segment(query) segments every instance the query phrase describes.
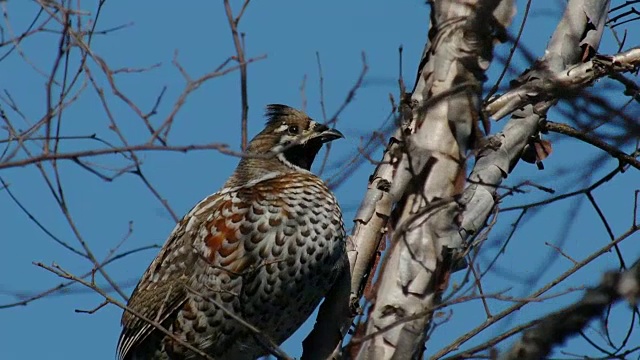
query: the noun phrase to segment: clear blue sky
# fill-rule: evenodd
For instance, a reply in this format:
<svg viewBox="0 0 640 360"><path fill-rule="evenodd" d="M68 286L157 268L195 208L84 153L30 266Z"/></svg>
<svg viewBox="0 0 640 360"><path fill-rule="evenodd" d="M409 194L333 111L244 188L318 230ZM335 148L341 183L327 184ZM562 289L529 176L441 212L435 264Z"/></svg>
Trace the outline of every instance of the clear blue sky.
<svg viewBox="0 0 640 360"><path fill-rule="evenodd" d="M357 151L362 138L381 125L390 112L389 93L397 98L398 46L404 45L404 78L410 88L424 44L428 22L428 7L419 0L298 2L290 1L252 2L240 26L246 34L247 56L267 55L266 59L249 66L249 127L251 136L261 129L263 108L267 103L284 103L300 108L302 101L300 86L306 75L307 110L313 118L321 119L315 51L320 53L324 73L325 95L328 117L336 111L361 71L361 52L365 51L369 70L364 85L341 116L337 126L348 138L336 142L324 178L335 174L337 167ZM162 65L148 73L118 75L119 87L146 111L150 109L164 85L168 89L155 122L165 118L185 83L171 61L176 50L181 65L194 77L210 71L235 52L221 1L110 1L106 2L97 29L106 29L128 24L124 29L94 38L92 48L114 68ZM112 359L120 329L121 310L110 305L91 315L76 313L74 309L90 309L102 303L102 297L75 286L72 294L52 296L21 307L0 311L0 359ZM608 235L585 197L561 202L530 215L510 242L495 271L484 280L486 293L508 290L511 296L526 296L571 266L569 260L558 258L546 242L557 244L574 259L581 260L608 242ZM60 163L61 172L70 211L79 229L98 258L104 258L126 233L131 220L134 232L122 249L163 243L175 222L136 176L126 175L108 184L69 161ZM0 253L0 305L17 300L12 294L28 295L55 286L63 280L37 267L31 262L56 263L76 275L89 271L91 264L56 244L33 224L4 191L0 191L0 221L3 249ZM206 195L217 191L236 165L237 159L211 151L187 153L143 153L143 171L180 216ZM170 141L175 144L222 142L239 149L239 72L211 81L193 93L177 116ZM0 63L0 89L9 91L31 124L45 113L45 79L33 67L50 71L58 42L56 34L47 33L25 40L21 46L31 65L15 53ZM561 192L586 185L615 168L617 162L606 157L596 168L587 169L589 162L603 153L573 140L551 136L555 149L542 172L528 164L519 164L507 184L514 185L528 179ZM0 171L16 197L55 235L79 246L35 166ZM640 183L638 171L630 170L593 193L617 235L630 225L634 191ZM95 93L88 88L64 114L63 135L96 135L118 144ZM445 309L452 319L437 329L427 347L430 355L486 318L481 302L476 301ZM559 16L563 0L535 3L522 42L540 56ZM374 165L364 164L336 192L349 226ZM576 293L539 304L532 304L468 344L476 344L521 322L533 319L575 299ZM116 280L128 285L128 293L157 252L153 250L134 255L105 268ZM107 92L113 114L132 143L145 142L147 134L139 119L123 103ZM553 292L597 283L602 271L617 267L616 256L611 252L572 277ZM1 3L7 10L13 31L20 32L31 22L38 7L32 1L12 0ZM481 258L483 266L496 254L517 215L514 211L501 215ZM291 355L300 356L302 340L311 327L308 322L282 347ZM640 256L640 237L636 235L622 245L627 263ZM550 196L535 190L505 200L505 207ZM617 341L622 338L630 313L621 307L614 313ZM62 145L66 151L90 148L96 144L76 140ZM621 90L619 86L607 80L596 85L599 94ZM568 349L580 353L591 352L583 340L572 340ZM116 156L92 159L99 164L114 166L123 162ZM608 53L616 51L608 31L600 51ZM490 305L494 314L509 304L492 301ZM517 74L528 65L517 55ZM561 112L553 111L550 120L565 121ZM85 1L87 11L94 12L97 1ZM520 0L516 25L522 17L524 2ZM493 132L502 128L503 122L493 124ZM637 331L630 342L640 343ZM489 72L494 80L498 66ZM502 45L498 50L503 54L509 49ZM461 281L459 272L451 283ZM621 105L626 99L615 99Z"/></svg>

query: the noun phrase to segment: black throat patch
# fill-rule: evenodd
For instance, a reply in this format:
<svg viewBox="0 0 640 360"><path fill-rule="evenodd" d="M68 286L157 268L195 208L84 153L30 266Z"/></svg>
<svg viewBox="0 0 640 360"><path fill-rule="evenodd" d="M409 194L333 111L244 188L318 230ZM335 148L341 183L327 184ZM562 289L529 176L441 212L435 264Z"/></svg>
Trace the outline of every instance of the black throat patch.
<svg viewBox="0 0 640 360"><path fill-rule="evenodd" d="M323 143L320 139L311 139L305 144L295 145L290 147L283 151L283 154L286 160L292 164L309 171L318 152L321 148Z"/></svg>

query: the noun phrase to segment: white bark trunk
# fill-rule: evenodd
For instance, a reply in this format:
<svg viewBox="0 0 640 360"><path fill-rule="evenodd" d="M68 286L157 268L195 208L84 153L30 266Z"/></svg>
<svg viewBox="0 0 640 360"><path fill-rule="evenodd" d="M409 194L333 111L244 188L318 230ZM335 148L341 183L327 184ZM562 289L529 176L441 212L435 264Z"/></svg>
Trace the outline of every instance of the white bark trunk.
<svg viewBox="0 0 640 360"><path fill-rule="evenodd" d="M430 318L429 310L439 302L440 293L446 286L450 266L447 262L446 250L461 247L459 232L461 207L454 197L462 192L465 176L465 164L468 147L473 142L480 109L481 81L490 62L494 38L490 28L494 16L498 25L506 28L513 14L512 1L432 1L432 19L429 42L426 47L417 83L411 98L412 118L403 130L402 145L389 194L404 194L397 209L399 216L395 225L392 243L379 280L375 304L369 315L366 334L379 334L362 343L358 359L409 359L421 357L425 331Z"/></svg>

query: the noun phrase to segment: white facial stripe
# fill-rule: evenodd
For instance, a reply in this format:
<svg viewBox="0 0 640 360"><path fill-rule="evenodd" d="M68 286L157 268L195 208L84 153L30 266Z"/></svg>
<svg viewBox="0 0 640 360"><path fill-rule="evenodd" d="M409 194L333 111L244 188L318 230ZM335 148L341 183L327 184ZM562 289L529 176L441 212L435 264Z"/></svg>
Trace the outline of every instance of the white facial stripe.
<svg viewBox="0 0 640 360"><path fill-rule="evenodd" d="M282 135L281 140L282 143L302 143L304 142L302 137L299 135Z"/></svg>
<svg viewBox="0 0 640 360"><path fill-rule="evenodd" d="M298 166L288 161L284 155L284 153L279 153L277 156L277 157L282 163L288 167L300 172L306 173L310 173L311 172Z"/></svg>
<svg viewBox="0 0 640 360"><path fill-rule="evenodd" d="M281 144L279 144L275 146L270 150L270 152L275 153L282 153L285 147Z"/></svg>
<svg viewBox="0 0 640 360"><path fill-rule="evenodd" d="M286 123L283 123L274 131L279 133L282 132L287 131L289 127Z"/></svg>

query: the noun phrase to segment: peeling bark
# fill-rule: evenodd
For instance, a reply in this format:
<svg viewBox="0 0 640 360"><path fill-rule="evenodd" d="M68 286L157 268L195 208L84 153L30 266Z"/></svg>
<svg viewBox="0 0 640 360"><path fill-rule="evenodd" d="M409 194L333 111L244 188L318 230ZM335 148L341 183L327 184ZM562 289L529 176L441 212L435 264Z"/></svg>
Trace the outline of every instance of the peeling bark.
<svg viewBox="0 0 640 360"><path fill-rule="evenodd" d="M389 192L394 199L401 198L394 212L394 231L391 248L386 257L383 271L377 285L377 295L367 323L367 335L379 334L363 343L357 359L412 359L421 357L425 336L425 330L430 319L428 310L439 302L441 292L445 289L450 269L449 249L456 249L462 245L458 234L462 208L457 199L464 186L466 155L478 136L476 123L479 117L481 88L484 72L490 63L494 36L491 25L501 29L507 26L514 12L511 1L440 1L432 3L431 27L417 82L411 97L412 118L402 130L401 151ZM402 322L406 318L423 313L425 316ZM400 322L398 326L389 327Z"/></svg>

